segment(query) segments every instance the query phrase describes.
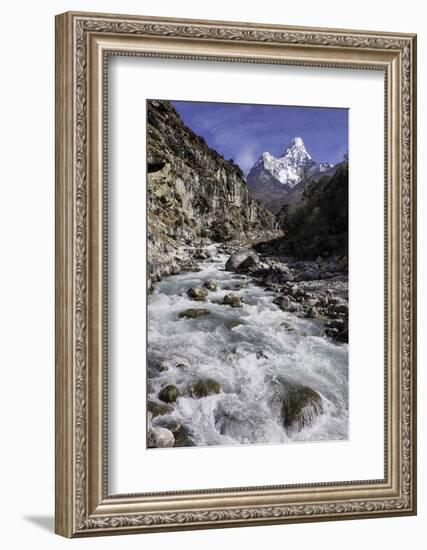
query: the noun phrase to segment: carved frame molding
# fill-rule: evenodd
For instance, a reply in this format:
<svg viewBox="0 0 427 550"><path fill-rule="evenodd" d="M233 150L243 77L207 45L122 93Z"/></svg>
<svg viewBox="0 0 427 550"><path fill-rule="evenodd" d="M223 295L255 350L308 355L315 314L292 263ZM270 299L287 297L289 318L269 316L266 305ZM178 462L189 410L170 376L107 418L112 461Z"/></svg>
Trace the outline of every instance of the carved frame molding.
<svg viewBox="0 0 427 550"><path fill-rule="evenodd" d="M56 319L56 532L67 537L137 532L414 514L416 509L415 293L416 289L415 195L416 39L414 35L323 29L312 29L225 22L183 20L70 12L56 17ZM317 484L294 486L229 489L140 495L108 495L106 473L106 420L105 261L105 134L106 60L107 55L134 55L237 62L294 64L305 66L364 68L385 71L386 241L387 308L386 312L386 420L385 479L359 482Z"/></svg>

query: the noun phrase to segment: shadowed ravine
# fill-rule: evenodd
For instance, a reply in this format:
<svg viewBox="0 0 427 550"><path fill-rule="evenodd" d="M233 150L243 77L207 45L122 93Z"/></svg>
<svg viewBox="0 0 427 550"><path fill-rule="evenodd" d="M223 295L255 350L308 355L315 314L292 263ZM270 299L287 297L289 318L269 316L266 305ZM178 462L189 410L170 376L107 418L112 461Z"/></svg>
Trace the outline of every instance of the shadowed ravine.
<svg viewBox="0 0 427 550"><path fill-rule="evenodd" d="M199 272L185 272L167 277L157 283L148 297L148 364L147 383L149 424L155 429L162 427L174 433L174 446L255 444L300 441L342 440L348 437L348 346L324 336L324 320L305 318L281 309L273 303L275 293L256 283L250 275L226 271L224 267L229 255L218 253L214 245L207 247L212 257L198 262ZM208 279L217 282L217 290L208 290L205 300L196 301L187 295L189 288L204 288ZM231 293L241 299L240 308L223 303L224 297ZM148 446L164 446L150 440L150 429ZM205 310L197 312L187 310Z"/></svg>

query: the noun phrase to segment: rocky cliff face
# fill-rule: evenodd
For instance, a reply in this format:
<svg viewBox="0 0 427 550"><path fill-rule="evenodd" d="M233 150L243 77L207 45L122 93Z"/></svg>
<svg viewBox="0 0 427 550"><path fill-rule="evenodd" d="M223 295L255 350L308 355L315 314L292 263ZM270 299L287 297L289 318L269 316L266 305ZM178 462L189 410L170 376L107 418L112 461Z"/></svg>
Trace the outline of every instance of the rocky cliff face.
<svg viewBox="0 0 427 550"><path fill-rule="evenodd" d="M196 134L184 124L178 113L169 102L152 100L147 102L147 195L148 259L149 281L157 280L163 276L179 271L186 256L185 248L211 242L258 239L275 228L276 222L273 214L259 203L248 188L240 168L232 162L226 160L207 145L204 139Z"/></svg>

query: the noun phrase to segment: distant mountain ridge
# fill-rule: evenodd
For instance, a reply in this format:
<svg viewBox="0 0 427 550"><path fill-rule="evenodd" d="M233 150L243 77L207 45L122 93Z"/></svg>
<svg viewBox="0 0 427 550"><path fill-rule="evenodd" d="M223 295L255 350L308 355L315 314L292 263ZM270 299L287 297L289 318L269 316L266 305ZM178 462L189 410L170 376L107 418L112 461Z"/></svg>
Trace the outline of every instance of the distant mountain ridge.
<svg viewBox="0 0 427 550"><path fill-rule="evenodd" d="M334 167L331 163L314 161L308 151L301 137L295 137L290 142L281 156L277 157L268 152L264 152L259 158L249 172L246 179L249 187L260 201L276 214L282 205L290 202L294 202L294 198L298 197L301 193L293 193L294 189L305 188L305 184L321 174L333 172Z"/></svg>

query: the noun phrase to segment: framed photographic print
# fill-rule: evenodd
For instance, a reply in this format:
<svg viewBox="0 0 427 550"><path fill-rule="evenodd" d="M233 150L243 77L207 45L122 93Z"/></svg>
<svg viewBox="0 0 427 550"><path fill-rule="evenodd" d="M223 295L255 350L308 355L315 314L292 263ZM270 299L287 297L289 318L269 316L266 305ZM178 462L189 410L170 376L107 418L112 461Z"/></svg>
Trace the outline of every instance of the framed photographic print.
<svg viewBox="0 0 427 550"><path fill-rule="evenodd" d="M67 537L406 515L416 514L415 193L416 36L410 34L306 28L69 12L56 17L56 532Z"/></svg>

